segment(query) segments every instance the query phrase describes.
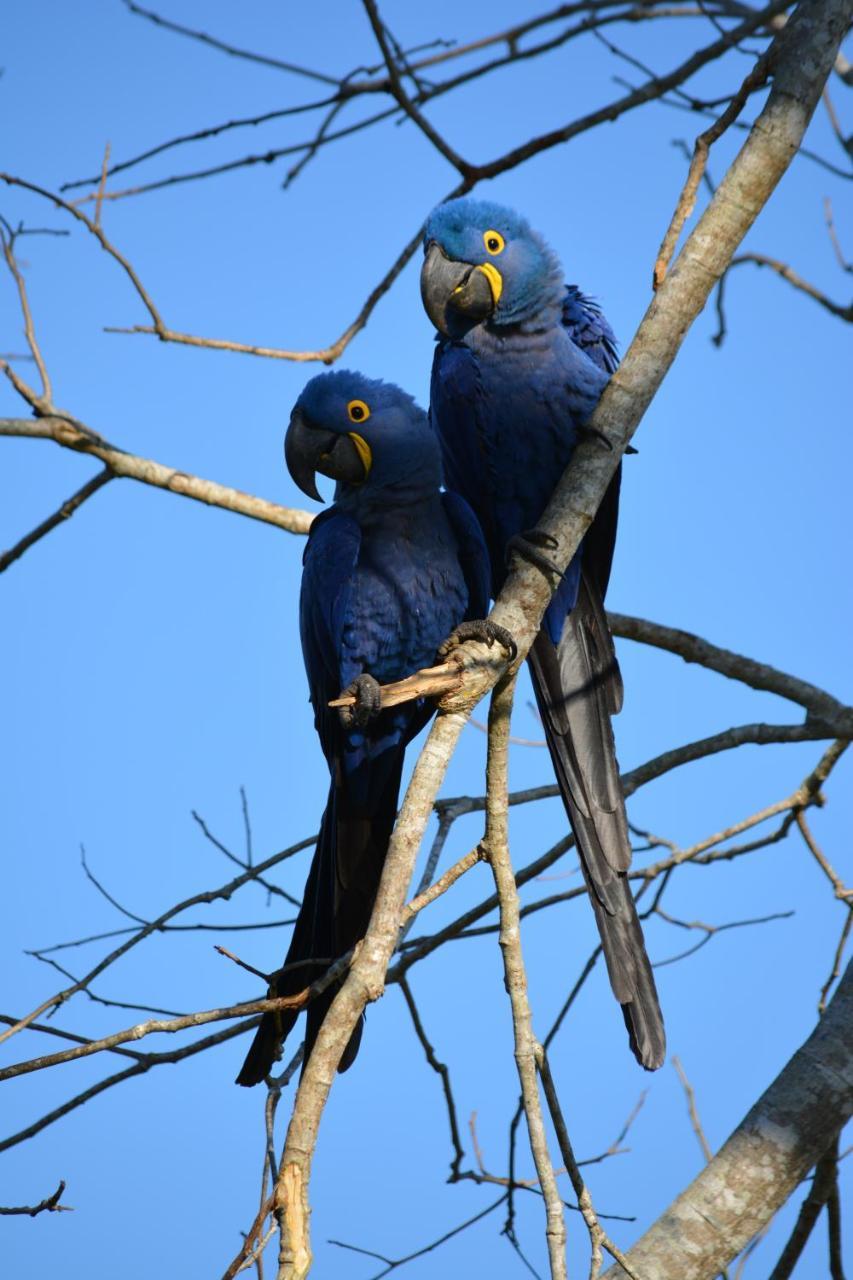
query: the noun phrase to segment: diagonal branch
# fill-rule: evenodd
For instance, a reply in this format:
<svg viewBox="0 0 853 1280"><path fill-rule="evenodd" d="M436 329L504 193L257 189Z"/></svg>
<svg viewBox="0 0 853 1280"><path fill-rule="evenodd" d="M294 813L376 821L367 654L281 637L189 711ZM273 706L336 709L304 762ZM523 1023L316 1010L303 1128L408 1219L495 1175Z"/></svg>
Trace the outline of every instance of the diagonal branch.
<svg viewBox="0 0 853 1280"><path fill-rule="evenodd" d="M739 1125L721 1149L627 1255L631 1267L646 1280L707 1280L733 1259L764 1226L828 1148L853 1109L853 967L851 963L818 1026ZM616 1280L626 1274L617 1266L608 1271L606 1280Z"/></svg>
<svg viewBox="0 0 853 1280"><path fill-rule="evenodd" d="M489 715L486 829L484 844L493 874L500 912L500 944L504 969L504 984L511 1002L515 1058L532 1154L546 1209L546 1236L552 1280L563 1280L566 1276L566 1231L561 1200L549 1152L537 1076L537 1050L542 1051L534 1035L521 943L518 893L509 853L507 816L509 727L515 683L512 677L499 683L492 696Z"/></svg>
<svg viewBox="0 0 853 1280"><path fill-rule="evenodd" d="M291 533L306 534L313 518L309 512L283 506L230 487L167 466L154 460L127 452L95 435L82 425L70 419L51 414L35 420L0 418L0 436L50 440L63 447L98 458L105 463L109 473L101 483L112 477L126 478L272 525ZM59 514L50 527L54 527L63 518Z"/></svg>
<svg viewBox="0 0 853 1280"><path fill-rule="evenodd" d="M65 522L91 497L110 481L114 474L110 467L106 467L68 498L58 509L22 538L11 548L0 555L0 574L17 560L31 547L55 528Z"/></svg>

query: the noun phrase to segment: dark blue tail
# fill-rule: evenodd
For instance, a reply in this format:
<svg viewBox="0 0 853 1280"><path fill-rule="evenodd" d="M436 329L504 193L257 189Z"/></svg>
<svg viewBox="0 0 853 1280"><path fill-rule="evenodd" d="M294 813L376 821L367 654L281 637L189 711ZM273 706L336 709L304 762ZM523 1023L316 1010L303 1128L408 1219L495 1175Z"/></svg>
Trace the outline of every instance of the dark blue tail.
<svg viewBox="0 0 853 1280"><path fill-rule="evenodd" d="M277 995L297 995L324 974L332 962L348 952L363 937L369 923L396 814L403 762L403 746L385 754L381 793L369 806L355 804L333 778L302 902L284 964L270 986ZM264 1014L236 1082L244 1086L256 1085L268 1075L299 1015L295 1010ZM313 1000L307 1007L304 1062L308 1059L324 1019L340 984L333 984ZM361 1039L362 1021L358 1022L338 1068L345 1071L354 1061Z"/></svg>

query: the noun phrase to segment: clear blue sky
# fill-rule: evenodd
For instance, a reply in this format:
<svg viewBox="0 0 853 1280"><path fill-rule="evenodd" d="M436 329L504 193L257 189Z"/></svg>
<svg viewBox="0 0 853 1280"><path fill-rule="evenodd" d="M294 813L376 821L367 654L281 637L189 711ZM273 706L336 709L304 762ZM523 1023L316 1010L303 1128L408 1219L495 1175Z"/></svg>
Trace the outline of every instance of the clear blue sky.
<svg viewBox="0 0 853 1280"><path fill-rule="evenodd" d="M258 858L316 830L327 779L310 720L295 621L302 542L273 529L124 481L113 484L0 578L3 681L1 1011L22 1015L64 982L23 950L122 926L124 922L83 877L79 848L117 901L144 918L230 877L232 867L197 832L193 807L238 851L242 837L239 786L246 785ZM714 314L702 315L642 426L626 475L611 607L681 626L853 698L849 658L849 329L768 273L742 267L728 284L728 342L713 348ZM409 126L384 125L331 146L283 193L284 162L107 206L105 229L135 264L170 325L198 333L280 346L315 347L336 338L427 210L454 185L451 170ZM3 1221L3 1251L11 1275L43 1275L60 1256L66 1276L220 1275L257 1209L264 1096L232 1086L246 1039L114 1089L2 1157L0 1204L36 1202L65 1177L73 1213ZM58 403L125 448L283 502L304 505L282 466L281 443L291 404L314 367L163 346L148 338L105 335L103 326L146 322L137 298L93 240L43 203L3 189L0 214L73 234L22 242L21 255ZM0 93L4 168L50 187L97 170L107 140L117 161L183 131L311 99L314 87L155 29L114 0L36 0L7 14ZM717 924L794 909L793 918L722 934L694 957L658 972L671 1043L693 1079L710 1143L717 1147L810 1030L843 916L801 843L792 838L747 860L681 871L665 900L673 915ZM399 991L392 989L370 1015L359 1066L337 1083L323 1123L312 1192L317 1276L370 1277L378 1265L325 1244L329 1236L393 1256L415 1248L489 1204L493 1189L444 1185L450 1151L440 1090L414 1039ZM558 250L569 277L600 298L624 345L647 307L652 263L686 170L673 141L700 128L695 118L656 104L497 179L488 195L522 209ZM589 1157L608 1147L643 1088L650 1091L623 1154L590 1171L598 1209L639 1219L611 1230L627 1246L702 1163L673 1068L644 1078L627 1052L620 1013L596 970L551 1055L577 1153ZM496 936L450 944L411 976L437 1054L450 1065L462 1124L474 1110L488 1168L505 1173L506 1132L517 1094ZM591 38L440 99L429 116L463 154L479 161L612 98L614 76L641 77ZM616 726L622 766L738 722L797 720L797 710L664 656L621 645L627 704ZM631 800L631 820L686 845L792 792L819 757L820 745L746 750L666 777ZM285 952L285 931L223 932L163 936L140 948L94 987L108 998L186 1011L259 995L257 983L213 953L218 940L266 970ZM162 13L259 51L338 74L377 57L361 6L320 0L310 7L162 1ZM843 303L846 287L823 226L822 197L833 197L839 232L853 255L848 183L799 158L750 237L748 247L783 259ZM399 382L425 403L432 343L411 263L342 362ZM46 443L0 441L0 546L9 546L95 471L91 463ZM590 911L578 902L529 919L524 936L537 1029L544 1033L595 942ZM406 46L442 35L468 40L531 13L522 3L395 4L382 12ZM13 1131L123 1064L103 1056L6 1085L3 1132ZM501 1210L406 1274L525 1274L500 1233ZM309 137L313 118L297 118L154 160L137 177L162 176ZM704 20L619 28L621 45L663 72L714 33ZM849 852L851 762L841 762L812 828L840 871ZM564 833L564 814L552 803L513 814L513 858L521 866ZM220 924L282 918L255 886L190 918ZM55 1022L83 1035L105 1035L139 1016L78 999ZM445 792L481 791L484 739L468 730ZM435 927L489 890L482 867L418 925ZM21 351L23 339L11 281L0 279L0 351ZM541 1204L522 1195L519 1234L535 1266L544 1268ZM551 780L544 751L514 748L513 787ZM697 79L696 93L730 92L750 65L737 57ZM647 930L654 960L677 954L695 937L657 920ZM787 1212L745 1274L767 1274L792 1222ZM33 1033L3 1047L4 1062L54 1049L57 1042ZM808 145L840 165L844 156L819 112ZM101 954L97 943L58 956L77 975ZM733 133L714 148L710 171L719 177L741 137ZM454 829L447 860L477 840L476 820ZM570 1215L572 1268L585 1265L586 1233ZM517 734L539 737L523 690L514 720ZM823 1228L799 1274L825 1274ZM308 854L283 869L279 883L298 894ZM22 403L2 388L0 415L20 415ZM574 884L572 862L553 869Z"/></svg>

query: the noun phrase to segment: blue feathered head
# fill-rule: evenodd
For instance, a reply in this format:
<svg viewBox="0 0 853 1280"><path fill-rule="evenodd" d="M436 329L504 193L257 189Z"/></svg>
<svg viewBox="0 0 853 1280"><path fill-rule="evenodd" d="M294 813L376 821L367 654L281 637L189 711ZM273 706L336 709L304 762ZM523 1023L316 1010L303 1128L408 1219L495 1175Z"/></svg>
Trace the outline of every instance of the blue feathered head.
<svg viewBox="0 0 853 1280"><path fill-rule="evenodd" d="M318 375L306 384L294 407L285 441L285 456L288 469L297 486L309 496L322 501L314 479L316 471L337 480L336 498L350 491L368 494L401 492L411 498L415 493L437 491L442 480L439 445L423 410L414 402L413 398L394 384L368 378L357 372L341 370Z"/></svg>
<svg viewBox="0 0 853 1280"><path fill-rule="evenodd" d="M564 289L561 264L539 234L518 213L492 202L459 197L435 208L427 220L424 239L425 259L421 277L422 296L427 313L441 333L458 338L479 322L497 326L551 321L561 302Z"/></svg>

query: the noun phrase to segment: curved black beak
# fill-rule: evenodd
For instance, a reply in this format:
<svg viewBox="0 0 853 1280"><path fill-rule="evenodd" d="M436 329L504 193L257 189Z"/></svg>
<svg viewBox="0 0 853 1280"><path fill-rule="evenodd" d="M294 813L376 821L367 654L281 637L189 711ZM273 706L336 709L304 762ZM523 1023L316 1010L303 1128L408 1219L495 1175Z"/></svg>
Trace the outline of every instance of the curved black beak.
<svg viewBox="0 0 853 1280"><path fill-rule="evenodd" d="M285 439L284 449L287 468L293 480L303 492L314 500L324 501L317 489L314 476L317 472L343 483L360 484L366 479L370 464L370 449L359 436L359 445L351 435L337 433L317 426L297 407L293 410Z"/></svg>
<svg viewBox="0 0 853 1280"><path fill-rule="evenodd" d="M421 275L421 295L426 312L437 329L450 338L461 337L473 327L490 316L496 305L495 290L487 272L483 267L449 259L434 240L428 245ZM490 268L497 277L496 268Z"/></svg>

